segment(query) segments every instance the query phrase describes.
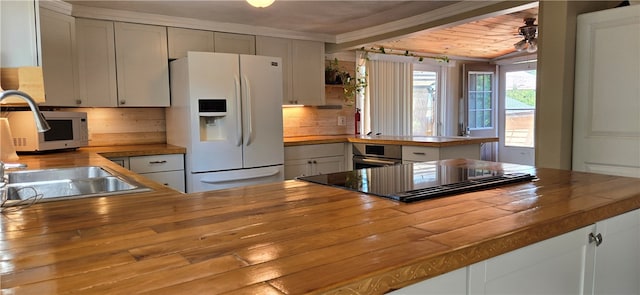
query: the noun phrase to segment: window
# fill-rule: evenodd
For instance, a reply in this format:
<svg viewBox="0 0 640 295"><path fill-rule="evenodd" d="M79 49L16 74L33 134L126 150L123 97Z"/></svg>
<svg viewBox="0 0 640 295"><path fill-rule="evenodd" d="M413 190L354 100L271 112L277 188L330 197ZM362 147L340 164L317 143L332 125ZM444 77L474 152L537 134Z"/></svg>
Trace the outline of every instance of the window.
<svg viewBox="0 0 640 295"><path fill-rule="evenodd" d="M437 94L438 90L437 88L438 76L437 72L433 71L413 70L413 77L412 116L412 135L417 136L433 136L437 135Z"/></svg>
<svg viewBox="0 0 640 295"><path fill-rule="evenodd" d="M534 147L534 133L536 101L536 70L520 71L506 72L505 95L505 146L524 147Z"/></svg>
<svg viewBox="0 0 640 295"><path fill-rule="evenodd" d="M469 72L468 77L468 112L469 116L468 121L468 125L469 129L489 129L494 127L492 111L493 84L494 74L491 72Z"/></svg>

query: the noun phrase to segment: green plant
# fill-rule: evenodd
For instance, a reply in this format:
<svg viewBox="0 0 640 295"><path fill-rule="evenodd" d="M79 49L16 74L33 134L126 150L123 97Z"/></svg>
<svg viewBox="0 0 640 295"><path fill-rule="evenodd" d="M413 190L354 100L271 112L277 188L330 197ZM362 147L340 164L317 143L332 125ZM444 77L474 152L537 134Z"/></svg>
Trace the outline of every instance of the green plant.
<svg viewBox="0 0 640 295"><path fill-rule="evenodd" d="M348 72L342 72L340 76L342 81L344 94L344 100L347 105L354 105L355 101L356 94L360 93L364 93L365 89L367 86L367 82L366 77L356 78L352 78Z"/></svg>
<svg viewBox="0 0 640 295"><path fill-rule="evenodd" d="M325 68L325 83L328 84L339 84L338 79L339 75L340 75L337 58L333 58L335 59L331 61L330 60L327 66Z"/></svg>

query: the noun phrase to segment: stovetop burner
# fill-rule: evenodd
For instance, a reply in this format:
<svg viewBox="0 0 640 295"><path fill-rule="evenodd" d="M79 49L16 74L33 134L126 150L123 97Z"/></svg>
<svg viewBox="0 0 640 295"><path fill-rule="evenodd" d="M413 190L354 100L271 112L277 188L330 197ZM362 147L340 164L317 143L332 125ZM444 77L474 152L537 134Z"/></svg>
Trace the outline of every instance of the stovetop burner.
<svg viewBox="0 0 640 295"><path fill-rule="evenodd" d="M517 172L509 173L499 170L484 168L466 168L440 165L432 163L414 163L382 167L370 168L320 175L301 177L297 179L315 183L337 187L380 196L404 202L410 202L448 195L491 188L511 183L534 180L535 176L530 174Z"/></svg>

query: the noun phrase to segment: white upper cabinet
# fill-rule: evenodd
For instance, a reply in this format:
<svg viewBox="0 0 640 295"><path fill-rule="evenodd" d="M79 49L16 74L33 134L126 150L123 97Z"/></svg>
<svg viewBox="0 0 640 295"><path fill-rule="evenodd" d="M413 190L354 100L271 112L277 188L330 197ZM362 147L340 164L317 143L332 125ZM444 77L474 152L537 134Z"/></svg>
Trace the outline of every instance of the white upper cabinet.
<svg viewBox="0 0 640 295"><path fill-rule="evenodd" d="M79 90L79 106L104 107L116 107L118 103L116 75L115 47L114 38L114 25L112 21L107 21L77 18L76 23L77 49L78 54Z"/></svg>
<svg viewBox="0 0 640 295"><path fill-rule="evenodd" d="M215 32L214 35L215 42L214 43L215 48L214 49L215 52L228 53L232 53L252 55L256 55L256 40L255 36L251 35L235 34L229 33Z"/></svg>
<svg viewBox="0 0 640 295"><path fill-rule="evenodd" d="M272 56L281 57L283 64L283 104L321 105L325 104L324 90L324 44L321 42L294 40L281 38L258 36L256 39L256 51L258 55Z"/></svg>
<svg viewBox="0 0 640 295"><path fill-rule="evenodd" d="M38 43L39 33L38 28L39 16L38 5L37 1L27 0L22 1L0 1L0 67L7 67L39 66L39 50Z"/></svg>
<svg viewBox="0 0 640 295"><path fill-rule="evenodd" d="M324 42L293 40L292 47L292 70L293 98L301 104L310 105L325 105L324 73Z"/></svg>
<svg viewBox="0 0 640 295"><path fill-rule="evenodd" d="M42 66L46 100L45 105L58 106L79 106L77 87L78 78L76 56L76 42L75 21L73 17L46 9L40 9L40 26L42 45Z"/></svg>
<svg viewBox="0 0 640 295"><path fill-rule="evenodd" d="M119 106L133 107L152 106L169 106L170 102L169 95L169 76L166 27L158 26L115 22L116 64Z"/></svg>
<svg viewBox="0 0 640 295"><path fill-rule="evenodd" d="M214 32L210 31L199 30L178 28L169 27L167 30L169 59L175 59L185 57L188 51L214 52Z"/></svg>

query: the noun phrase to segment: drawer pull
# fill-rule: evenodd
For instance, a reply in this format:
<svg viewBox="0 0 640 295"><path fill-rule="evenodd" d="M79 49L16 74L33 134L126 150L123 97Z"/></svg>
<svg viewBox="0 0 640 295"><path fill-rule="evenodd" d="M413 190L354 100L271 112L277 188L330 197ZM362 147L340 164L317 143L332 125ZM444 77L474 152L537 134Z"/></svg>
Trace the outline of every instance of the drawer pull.
<svg viewBox="0 0 640 295"><path fill-rule="evenodd" d="M150 161L149 164L163 164L168 162L165 160L161 160L163 161Z"/></svg>
<svg viewBox="0 0 640 295"><path fill-rule="evenodd" d="M413 152L414 155L426 155L426 153L424 152Z"/></svg>

